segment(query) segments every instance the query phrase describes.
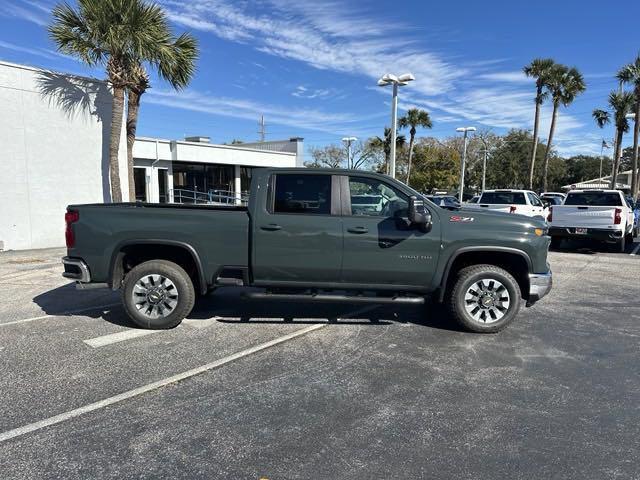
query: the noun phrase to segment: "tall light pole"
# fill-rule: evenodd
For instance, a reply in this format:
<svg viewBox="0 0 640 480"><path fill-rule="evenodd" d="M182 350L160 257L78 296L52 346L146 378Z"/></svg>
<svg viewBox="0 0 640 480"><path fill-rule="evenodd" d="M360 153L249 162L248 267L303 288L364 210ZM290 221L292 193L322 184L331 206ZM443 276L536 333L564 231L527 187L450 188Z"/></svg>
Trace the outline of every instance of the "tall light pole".
<svg viewBox="0 0 640 480"><path fill-rule="evenodd" d="M464 139L463 154L461 166L460 182L459 193L459 202L461 203L463 202L464 180L466 162L466 158L468 139L468 132L475 132L477 128L473 127L461 127L456 129L457 132L464 132Z"/></svg>
<svg viewBox="0 0 640 480"><path fill-rule="evenodd" d="M396 152L397 119L397 103L398 87L401 86L407 85L408 82L415 80L415 78L411 73L408 73L398 76L391 74L384 74L378 81L378 85L383 87L389 85L393 86L391 121L391 136L389 172L392 178L395 178Z"/></svg>
<svg viewBox="0 0 640 480"><path fill-rule="evenodd" d="M485 147L482 151L483 155L483 163L482 176L481 191L484 191L486 188L486 168L488 151L486 147L485 145Z"/></svg>
<svg viewBox="0 0 640 480"><path fill-rule="evenodd" d="M357 138L352 136L353 137L346 137L342 138L342 142L345 144L347 151L347 168L352 168L351 161L351 143L357 141Z"/></svg>
<svg viewBox="0 0 640 480"><path fill-rule="evenodd" d="M600 162L599 175L600 181L602 178L603 158L604 158L603 154L604 148L610 148L610 147L604 139L602 139L601 148Z"/></svg>

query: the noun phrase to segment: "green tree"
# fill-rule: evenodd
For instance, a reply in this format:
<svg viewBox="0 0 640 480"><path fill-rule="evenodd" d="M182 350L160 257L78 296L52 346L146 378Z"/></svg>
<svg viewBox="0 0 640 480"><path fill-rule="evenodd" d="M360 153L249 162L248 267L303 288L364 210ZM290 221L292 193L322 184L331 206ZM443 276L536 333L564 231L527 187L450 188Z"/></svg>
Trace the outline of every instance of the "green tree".
<svg viewBox="0 0 640 480"><path fill-rule="evenodd" d="M144 65L145 61L151 63L156 69L160 77L177 90L185 88L190 81L195 71L195 62L198 54L197 43L196 39L188 34L181 34L176 40L172 37L166 16L159 6L152 5L155 15L150 15L156 24L157 36L149 38L147 48L154 58L139 58L132 61L131 80L128 84L127 91L128 100L126 126L129 187L129 201L135 201L135 187L133 175L133 146L135 141L141 97L150 86L149 77ZM138 0L132 0L133 2L143 4Z"/></svg>
<svg viewBox="0 0 640 480"><path fill-rule="evenodd" d="M412 108L407 111L405 116L401 117L399 120L399 126L401 129L410 128L409 132L410 136L408 157L406 179L406 184L410 186L410 180L412 159L413 149L417 127L428 128L428 129L432 128L432 122L428 112L417 108Z"/></svg>
<svg viewBox="0 0 640 480"><path fill-rule="evenodd" d="M105 66L107 79L113 90L112 111L109 146L109 171L112 201L118 202L122 200L118 153L120 142L126 90L136 86L135 71L141 76L144 62L153 65L162 77L176 79L175 53L169 46L178 44L187 37L171 38L165 14L159 6L140 0L78 0L77 10L65 3L55 6L52 12L53 20L48 29L51 38L62 53L74 56L90 66Z"/></svg>
<svg viewBox="0 0 640 480"><path fill-rule="evenodd" d="M612 166L611 181L611 189L615 188L617 182L617 178L622 148L623 134L629 131L629 124L626 115L630 113L633 109L636 101L635 96L632 92L620 92L612 91L608 98L608 102L613 112L614 123L616 134L615 136L616 140L614 159ZM611 112L600 109L595 109L591 114L599 127L602 128L611 122Z"/></svg>
<svg viewBox="0 0 640 480"><path fill-rule="evenodd" d="M529 189L533 189L533 183L534 171L538 145L540 112L541 106L548 95L548 92L544 90L547 86L549 74L555 64L555 60L548 58L536 58L528 65L523 68L525 75L536 79L536 94L534 100L535 104L534 125L534 129L532 141L532 150L530 160L529 183Z"/></svg>
<svg viewBox="0 0 640 480"><path fill-rule="evenodd" d="M432 138L423 138L418 140L414 146L414 166L412 176L412 184L415 189L422 192L429 193L436 189L450 190L456 187L459 181L458 174L460 167L460 155L458 151Z"/></svg>
<svg viewBox="0 0 640 480"><path fill-rule="evenodd" d="M384 127L384 137L373 137L371 140L372 146L375 148L381 148L384 153L384 167L383 171L388 174L390 174L389 168L390 166L390 156L392 140L392 129L388 127ZM406 143L406 139L404 135L396 134L396 150L401 149Z"/></svg>
<svg viewBox="0 0 640 480"><path fill-rule="evenodd" d="M638 198L639 183L640 181L638 160L639 154L640 118L640 53L636 58L634 62L626 65L617 73L617 77L620 82L630 84L633 86L636 100L635 105L634 131L633 144L632 167L631 193L634 200Z"/></svg>
<svg viewBox="0 0 640 480"><path fill-rule="evenodd" d="M575 68L569 68L563 65L555 65L551 70L548 80L548 88L552 99L553 109L550 129L544 158L543 181L543 190L547 192L548 186L548 172L549 160L551 153L552 145L557 119L558 110L560 105L567 107L574 101L577 96L586 90L586 85L580 72Z"/></svg>

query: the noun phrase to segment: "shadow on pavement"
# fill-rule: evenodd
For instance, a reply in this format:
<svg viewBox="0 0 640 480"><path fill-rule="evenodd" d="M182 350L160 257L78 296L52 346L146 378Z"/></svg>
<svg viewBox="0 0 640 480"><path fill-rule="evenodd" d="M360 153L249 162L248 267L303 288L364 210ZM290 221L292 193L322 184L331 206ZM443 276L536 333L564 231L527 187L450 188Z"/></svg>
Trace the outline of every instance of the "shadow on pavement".
<svg viewBox="0 0 640 480"><path fill-rule="evenodd" d="M338 325L388 325L394 323L410 323L438 329L462 331L450 317L445 308L438 304L414 305L354 304L333 302L301 303L277 300L255 300L246 298L241 295L241 289L233 288L221 288L209 295L197 298L195 306L188 318L192 320L208 320L214 317L223 317L216 320L223 323L284 324L309 324L329 322ZM71 316L78 315L95 319L100 319L116 325L131 328L138 328L130 321L119 302L119 294L105 290L78 291L70 284L47 291L32 299L46 314L54 316ZM99 308L104 305L114 304L118 305Z"/></svg>

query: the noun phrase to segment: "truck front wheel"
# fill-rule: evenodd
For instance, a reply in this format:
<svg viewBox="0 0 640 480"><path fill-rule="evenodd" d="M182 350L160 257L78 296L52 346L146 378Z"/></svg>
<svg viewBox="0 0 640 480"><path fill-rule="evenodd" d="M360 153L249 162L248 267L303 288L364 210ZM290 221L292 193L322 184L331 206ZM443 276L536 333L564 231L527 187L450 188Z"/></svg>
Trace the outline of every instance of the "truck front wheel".
<svg viewBox="0 0 640 480"><path fill-rule="evenodd" d="M467 330L479 333L492 333L500 331L513 321L519 312L521 301L521 294L519 285L512 275L504 269L491 265L474 265L462 269L459 271L449 297L449 308L456 321Z"/></svg>
<svg viewBox="0 0 640 480"><path fill-rule="evenodd" d="M152 260L140 264L129 271L124 280L122 294L123 305L128 315L135 324L141 327L149 329L167 329L175 327L191 312L195 299L195 292L193 284L189 276L182 267L172 262L164 260Z"/></svg>

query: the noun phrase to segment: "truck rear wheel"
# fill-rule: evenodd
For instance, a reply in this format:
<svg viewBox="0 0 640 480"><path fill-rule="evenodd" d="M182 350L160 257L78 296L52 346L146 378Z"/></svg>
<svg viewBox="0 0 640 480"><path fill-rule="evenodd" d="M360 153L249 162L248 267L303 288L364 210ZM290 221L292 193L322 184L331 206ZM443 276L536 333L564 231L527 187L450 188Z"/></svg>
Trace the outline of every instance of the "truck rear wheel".
<svg viewBox="0 0 640 480"><path fill-rule="evenodd" d="M492 333L500 331L513 321L519 312L521 301L521 294L519 285L512 275L504 269L491 265L473 265L459 271L449 297L449 308L456 321L467 330L479 333Z"/></svg>
<svg viewBox="0 0 640 480"><path fill-rule="evenodd" d="M195 292L192 280L182 267L172 262L164 260L152 260L140 264L133 268L125 277L122 292L122 301L127 314L136 325L148 329L167 329L176 327L192 310L195 300Z"/></svg>

